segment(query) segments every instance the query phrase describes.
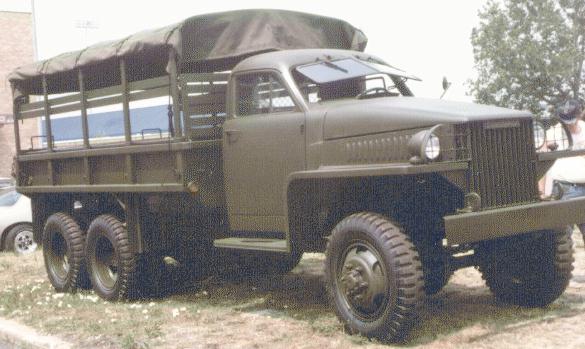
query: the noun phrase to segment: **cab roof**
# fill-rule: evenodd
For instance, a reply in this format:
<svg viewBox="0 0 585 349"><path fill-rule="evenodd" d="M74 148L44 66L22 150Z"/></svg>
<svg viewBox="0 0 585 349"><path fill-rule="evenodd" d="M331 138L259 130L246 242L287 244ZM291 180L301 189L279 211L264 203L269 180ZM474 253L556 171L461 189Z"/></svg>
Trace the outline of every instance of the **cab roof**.
<svg viewBox="0 0 585 349"><path fill-rule="evenodd" d="M367 59L368 56L380 60L372 55L358 51L334 49L294 49L296 50L276 51L255 55L245 59L234 67L232 71L234 73L250 70L261 69L272 69L280 71L285 71L295 66L326 60L333 60L352 57L356 58Z"/></svg>
<svg viewBox="0 0 585 349"><path fill-rule="evenodd" d="M353 50L331 49L296 49L292 50L280 51L271 52L255 55L245 59L235 66L231 73L238 73L246 71L262 69L271 69L283 72L287 71L297 66L322 61L333 61L348 58L352 58L386 65L396 70L397 75L403 76L411 79L420 80L420 79L390 65L378 57L371 54Z"/></svg>

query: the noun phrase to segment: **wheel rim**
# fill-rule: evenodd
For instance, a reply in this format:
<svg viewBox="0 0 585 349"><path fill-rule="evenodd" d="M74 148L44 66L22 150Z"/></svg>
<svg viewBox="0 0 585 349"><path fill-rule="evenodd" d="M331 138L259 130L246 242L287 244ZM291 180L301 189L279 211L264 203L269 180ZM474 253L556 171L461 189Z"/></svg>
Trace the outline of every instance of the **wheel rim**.
<svg viewBox="0 0 585 349"><path fill-rule="evenodd" d="M371 321L377 319L384 312L390 296L387 273L385 266L378 252L369 244L361 241L352 243L344 250L340 264L337 271L337 287L347 308L351 310L357 317L364 321Z"/></svg>
<svg viewBox="0 0 585 349"><path fill-rule="evenodd" d="M70 266L68 260L68 256L69 252L66 240L60 232L53 232L50 239L50 243L46 251L48 259L48 265L53 274L58 278L62 280L66 280L70 269Z"/></svg>
<svg viewBox="0 0 585 349"><path fill-rule="evenodd" d="M96 277L105 288L113 289L118 279L118 265L114 247L108 238L101 236L97 238L94 260L95 266L96 267L92 269Z"/></svg>
<svg viewBox="0 0 585 349"><path fill-rule="evenodd" d="M14 252L18 254L25 254L30 253L36 250L37 245L34 240L33 233L31 230L26 229L21 231L16 235L14 243Z"/></svg>

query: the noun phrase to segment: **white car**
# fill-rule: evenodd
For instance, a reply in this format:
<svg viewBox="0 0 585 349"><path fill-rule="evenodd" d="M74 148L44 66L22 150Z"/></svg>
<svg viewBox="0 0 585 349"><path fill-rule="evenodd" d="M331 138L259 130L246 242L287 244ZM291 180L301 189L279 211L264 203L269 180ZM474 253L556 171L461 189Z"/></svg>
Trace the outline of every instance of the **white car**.
<svg viewBox="0 0 585 349"><path fill-rule="evenodd" d="M14 188L0 189L0 250L7 251L14 251L17 255L29 253L35 250L37 245L33 238L31 204L29 198L16 192Z"/></svg>

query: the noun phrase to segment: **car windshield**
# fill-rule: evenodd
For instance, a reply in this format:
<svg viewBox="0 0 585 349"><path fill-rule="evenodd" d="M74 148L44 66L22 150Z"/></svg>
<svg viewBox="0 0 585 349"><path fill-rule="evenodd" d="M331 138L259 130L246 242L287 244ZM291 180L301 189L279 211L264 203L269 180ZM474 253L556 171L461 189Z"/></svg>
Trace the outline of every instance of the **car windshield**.
<svg viewBox="0 0 585 349"><path fill-rule="evenodd" d="M18 199L20 195L19 193L12 189L2 194L0 194L0 207L11 206L15 204Z"/></svg>
<svg viewBox="0 0 585 349"><path fill-rule="evenodd" d="M293 75L300 90L307 102L311 103L346 98L369 98L387 96L413 95L404 82L409 79L421 80L398 69L377 61L347 58L329 61L321 61L296 67L293 71Z"/></svg>

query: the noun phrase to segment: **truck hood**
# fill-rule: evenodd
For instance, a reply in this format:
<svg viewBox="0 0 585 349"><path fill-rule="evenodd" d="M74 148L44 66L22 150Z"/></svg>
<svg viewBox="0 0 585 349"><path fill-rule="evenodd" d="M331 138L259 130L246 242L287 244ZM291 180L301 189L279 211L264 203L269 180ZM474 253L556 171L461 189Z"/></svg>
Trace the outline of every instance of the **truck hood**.
<svg viewBox="0 0 585 349"><path fill-rule="evenodd" d="M412 97L384 97L375 99L359 100L346 100L322 103L319 108L325 108L324 133L324 139L331 139L348 137L431 126L438 124L446 124L463 123L471 121L528 118L533 117L530 112L470 103Z"/></svg>

